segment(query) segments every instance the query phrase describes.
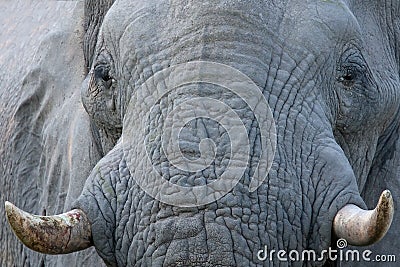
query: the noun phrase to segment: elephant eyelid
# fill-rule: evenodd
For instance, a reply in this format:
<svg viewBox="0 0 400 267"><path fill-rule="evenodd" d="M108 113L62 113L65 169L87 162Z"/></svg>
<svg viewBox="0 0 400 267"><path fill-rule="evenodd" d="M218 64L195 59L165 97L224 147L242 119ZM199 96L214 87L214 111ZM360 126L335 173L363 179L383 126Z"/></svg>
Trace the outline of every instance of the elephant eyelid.
<svg viewBox="0 0 400 267"><path fill-rule="evenodd" d="M345 67L340 71L340 75L337 77L337 81L341 83L346 87L350 87L354 85L354 84L358 79L360 75L360 71L356 69L358 68L352 67Z"/></svg>
<svg viewBox="0 0 400 267"><path fill-rule="evenodd" d="M99 64L95 66L91 72L92 77L97 80L101 80L108 83L109 82L115 83L116 81L116 80L112 74L112 72L110 66L105 64Z"/></svg>
<svg viewBox="0 0 400 267"><path fill-rule="evenodd" d="M97 63L92 69L89 74L91 78L90 79L90 87L93 88L103 88L107 90L115 88L117 82L115 78L113 77L110 66L107 64L101 63Z"/></svg>
<svg viewBox="0 0 400 267"><path fill-rule="evenodd" d="M337 82L341 83L344 87L350 89L358 82L362 80L365 73L367 69L365 61L360 51L353 49L349 49L343 53L342 58L338 65L336 78Z"/></svg>
<svg viewBox="0 0 400 267"><path fill-rule="evenodd" d="M96 79L100 79L106 82L116 81L115 80L112 74L112 67L114 63L113 59L109 51L105 48L103 48L98 54L96 60L96 62L91 72L94 78Z"/></svg>

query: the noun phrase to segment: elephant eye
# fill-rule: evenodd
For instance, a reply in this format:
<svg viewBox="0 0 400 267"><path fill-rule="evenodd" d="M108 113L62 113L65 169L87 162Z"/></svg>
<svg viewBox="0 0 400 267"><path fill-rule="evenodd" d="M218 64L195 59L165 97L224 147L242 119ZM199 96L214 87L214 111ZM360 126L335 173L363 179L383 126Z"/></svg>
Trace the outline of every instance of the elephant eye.
<svg viewBox="0 0 400 267"><path fill-rule="evenodd" d="M106 81L110 80L112 78L109 75L110 70L108 69L110 68L104 65L99 65L95 67L94 72L94 76L96 79L100 79Z"/></svg>
<svg viewBox="0 0 400 267"><path fill-rule="evenodd" d="M342 83L344 87L349 88L353 87L357 80L358 74L357 76L357 72L354 68L348 67L349 68L345 68L342 74L337 78L338 82Z"/></svg>
<svg viewBox="0 0 400 267"><path fill-rule="evenodd" d="M111 76L110 73L110 68L106 65L97 65L94 69L93 75L94 73L94 77L98 82L102 82L107 88L110 88L111 87L114 80Z"/></svg>
<svg viewBox="0 0 400 267"><path fill-rule="evenodd" d="M341 76L340 76L338 80L344 85L342 86L348 87L352 87L354 85L355 81L355 77L354 73L349 72L345 74Z"/></svg>
<svg viewBox="0 0 400 267"><path fill-rule="evenodd" d="M337 65L337 73L336 80L346 89L351 89L358 85L361 86L365 82L365 78L367 70L367 65L362 53L358 47L354 45L350 44L344 49L339 61Z"/></svg>

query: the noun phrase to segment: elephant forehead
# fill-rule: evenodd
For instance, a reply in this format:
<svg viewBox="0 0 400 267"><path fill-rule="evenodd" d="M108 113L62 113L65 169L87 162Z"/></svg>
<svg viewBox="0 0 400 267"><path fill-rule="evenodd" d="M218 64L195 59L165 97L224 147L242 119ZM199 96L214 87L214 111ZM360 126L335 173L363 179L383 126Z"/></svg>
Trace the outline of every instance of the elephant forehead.
<svg viewBox="0 0 400 267"><path fill-rule="evenodd" d="M346 42L361 43L361 31L357 20L349 7L341 1L302 1L289 7L287 15L282 22L282 26L279 35L287 41L305 47L312 52L320 51L324 53L336 48L337 44L345 44Z"/></svg>
<svg viewBox="0 0 400 267"><path fill-rule="evenodd" d="M278 21L282 19L282 10L276 10L272 12L271 4L260 3L259 1L215 1L210 3L199 1L121 1L116 3L108 13L103 25L103 32L115 39L116 43L119 43L121 51L121 58L125 54L129 54L142 46L144 42L148 44L153 44L155 40L161 40L166 45L178 45L181 38L190 39L190 36L200 36L204 40L197 40L203 43L209 41L218 41L211 39L221 35L221 31L228 35L230 32L233 39L237 35L237 31L241 29L249 34L253 32L259 32L268 30L271 34L263 33L257 35L265 37L272 34L273 33ZM210 32L216 33L212 36L206 37ZM219 30L211 29L218 26ZM247 38L255 42L254 38ZM129 11L129 15L125 14ZM208 40L205 38L212 38Z"/></svg>
<svg viewBox="0 0 400 267"><path fill-rule="evenodd" d="M208 2L200 1L118 1L107 14L103 26L102 33L112 39L114 44L119 44L121 58L131 57L133 51L155 48L161 50L162 48L156 45L161 39L164 46L185 46L182 39L192 43L218 42L221 38L226 40L230 37L240 42L248 42L255 46L266 46L262 39L271 40L275 43L279 40L291 41L316 51L331 49L336 44L335 40L344 40L347 36L353 40L361 36L358 23L347 5L340 1L289 1L269 2L228 0ZM193 40L190 36L196 36L201 39Z"/></svg>

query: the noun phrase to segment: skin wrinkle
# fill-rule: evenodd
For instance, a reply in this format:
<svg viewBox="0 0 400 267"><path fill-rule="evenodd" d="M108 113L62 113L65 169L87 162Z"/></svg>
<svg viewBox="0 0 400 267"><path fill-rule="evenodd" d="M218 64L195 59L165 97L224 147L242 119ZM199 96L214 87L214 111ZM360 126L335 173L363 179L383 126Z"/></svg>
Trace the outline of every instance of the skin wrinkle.
<svg viewBox="0 0 400 267"><path fill-rule="evenodd" d="M83 50L84 48L84 55L86 63L87 69L88 71L91 67L92 62L92 56L94 52L97 42L98 34L102 25L103 20L108 8L112 5L114 1L110 0L104 0L100 1L85 1L85 11L84 9L86 19L84 23L84 30L85 32Z"/></svg>
<svg viewBox="0 0 400 267"><path fill-rule="evenodd" d="M297 163L297 157L296 159L296 165L299 166L300 166L300 177L309 177L310 175L306 174L302 163ZM304 202L308 199L303 196L305 196L303 193L302 195L302 205L303 207L307 207L307 204ZM310 136L306 135L305 137L305 130L303 130L302 133L302 144L306 139L306 138ZM300 149L300 157L302 157L306 154L302 147ZM311 194L310 193L310 183L307 183L308 186L306 194L307 195ZM305 214L301 212L300 217L300 222L302 222ZM300 185L299 183L302 192L306 192L305 191L303 187L302 181L300 181ZM306 159L305 164L306 166L308 161L309 163L309 157L311 154L310 152L307 156L307 161Z"/></svg>
<svg viewBox="0 0 400 267"><path fill-rule="evenodd" d="M201 220L202 218L202 223L205 227L206 224L205 215L205 213L202 213ZM206 248L205 254L209 254L210 251L208 245L207 243L205 248ZM206 239L206 244L208 239L207 236L207 232L205 232L206 236L205 241Z"/></svg>
<svg viewBox="0 0 400 267"><path fill-rule="evenodd" d="M391 47L396 47L395 38L392 38L392 36L396 36L393 28L392 25L394 25L394 20L392 16L392 12L384 12L383 16L382 17L380 16L374 18L377 20L381 19L385 19L385 21L383 23L388 26L386 27L380 27L380 29L382 32L386 32L387 37L388 35L389 43L391 43ZM387 57L390 58L393 53L390 53L388 50L390 49L385 49L386 54L387 52ZM384 2L384 9L387 10L391 10L393 9L389 8L386 6L387 2ZM381 23L377 23L378 26Z"/></svg>
<svg viewBox="0 0 400 267"><path fill-rule="evenodd" d="M104 199L108 204L109 209L114 210L115 204L113 204L116 195L114 190L111 198L106 194L104 193L108 191L103 189L108 188L113 188L105 183L113 183L113 177L109 176L108 166L114 166L118 167L118 165L105 165L102 169L102 167L95 168L96 172L91 175L95 175L92 178L96 181L102 182L102 184L98 184L94 183L91 184L91 190L87 191L89 197L95 200L98 199L100 193L104 202ZM108 218L111 217L115 218L115 212L111 212L107 215L103 212L104 204L99 204L99 201L93 201L97 204L94 209L95 211L100 213L102 218L106 222L107 226L102 229L110 229L110 230L114 229L115 222ZM103 257L108 258L110 262L114 262L113 258L114 252L108 252L102 255ZM113 243L110 246L110 248L114 248L112 235L114 235L109 230L104 233L107 235L111 234L106 240ZM100 221L92 221L94 227L98 224L95 223L100 223ZM103 177L103 179L96 179L97 174ZM104 171L104 167L106 167L105 175L103 175ZM87 183L91 182L89 177ZM77 204L79 206L79 199ZM88 213L92 212L92 210Z"/></svg>
<svg viewBox="0 0 400 267"><path fill-rule="evenodd" d="M314 191L313 194L313 200L309 202L313 207L313 209L316 202L317 202L318 196ZM327 163L325 163L319 168L318 169L318 173L317 177L322 177L322 172L325 167ZM313 188L318 188L321 181L322 180L317 180L316 184L312 179L310 179L313 184ZM309 240L312 240L312 231L314 230L311 226L310 228L308 242L312 242ZM312 224L315 224L316 220L317 221L314 214L312 214L310 219L311 219ZM314 174L316 168L314 167L312 170L311 176L312 178L312 174ZM315 161L316 162L318 162L316 158ZM314 166L315 166L315 162L314 164Z"/></svg>
<svg viewBox="0 0 400 267"><path fill-rule="evenodd" d="M300 164L301 168L300 178L301 176L302 178L301 174L302 176L302 170L303 172L302 167L304 165ZM295 120L294 129L296 129L296 124L297 120ZM302 150L300 145L300 152L301 154L299 155L302 155ZM294 157L294 155L292 155L292 158L295 158L295 161L297 157ZM301 110L300 110L298 114L301 114ZM301 189L301 182L299 185ZM303 132L302 136L304 134L304 130ZM293 145L293 147L297 147L295 146Z"/></svg>

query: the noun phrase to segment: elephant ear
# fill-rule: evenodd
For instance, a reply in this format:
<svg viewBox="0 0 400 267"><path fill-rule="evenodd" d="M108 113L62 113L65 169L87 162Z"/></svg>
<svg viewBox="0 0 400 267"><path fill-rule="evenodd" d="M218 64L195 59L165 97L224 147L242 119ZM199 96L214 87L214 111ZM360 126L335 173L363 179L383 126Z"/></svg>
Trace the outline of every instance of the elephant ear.
<svg viewBox="0 0 400 267"><path fill-rule="evenodd" d="M354 9L355 14L360 23L363 34L366 47L374 47L376 50L369 50L369 59L375 65L379 66L383 65L386 69L381 72L392 73L392 77L398 76L390 79L395 82L391 85L399 90L398 84L400 79L400 74L398 70L400 67L400 1L382 0L374 0L367 3L362 3L361 9L356 5ZM395 200L395 206L399 207L400 203L398 196L400 195L400 141L399 137L400 131L400 105L393 119L383 133L378 142L377 152L366 183L363 189L362 194L368 206L373 206L378 199L380 190L388 188L391 189ZM382 60L390 60L375 51L388 51L396 61L398 68L387 62L382 63ZM399 225L400 221L400 214L396 213L394 220L393 225ZM375 29L371 24L370 21L376 21ZM392 240L400 240L400 233L395 233L399 238ZM399 246L400 248L400 241L396 241ZM387 238L394 235L389 234ZM391 80L387 77L382 77Z"/></svg>
<svg viewBox="0 0 400 267"><path fill-rule="evenodd" d="M400 105L393 120L379 139L378 143L377 152L366 182L361 194L368 207L373 207L378 199L381 191L386 189L390 189L393 195L394 205L397 210L394 215L392 226L385 237L378 243L369 248L375 255L392 254L400 254L400 213L398 208L400 207L400 132ZM393 77L398 76L389 80L393 81L400 81L400 74L398 71L400 67L400 1L382 0L368 1L358 2L353 7L353 12L358 20L362 30L365 43L365 47L374 48L374 50L369 50L369 59L377 66L384 66L388 69L381 70L382 73L393 73ZM387 51L387 53L392 53L392 58L397 60L397 68L391 64L382 64L383 57L375 51ZM350 266L366 266L360 262ZM377 24L370 24L372 20ZM395 88L400 89L395 83Z"/></svg>
<svg viewBox="0 0 400 267"><path fill-rule="evenodd" d="M102 23L107 12L113 4L115 0L85 0L84 17L85 15L84 31L85 29L84 42L84 54L87 71L91 68L92 63L95 49L97 43L97 39Z"/></svg>

